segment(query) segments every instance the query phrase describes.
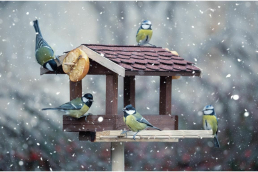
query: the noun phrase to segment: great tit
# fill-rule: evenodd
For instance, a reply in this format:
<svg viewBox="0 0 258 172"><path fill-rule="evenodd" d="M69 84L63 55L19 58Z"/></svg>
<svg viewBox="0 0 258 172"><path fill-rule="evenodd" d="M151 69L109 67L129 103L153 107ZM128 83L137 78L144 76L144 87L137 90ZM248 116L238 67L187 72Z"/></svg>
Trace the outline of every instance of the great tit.
<svg viewBox="0 0 258 172"><path fill-rule="evenodd" d="M140 132L142 130L147 129L145 128L151 127L158 130L162 131L162 130L154 126L147 121L140 113L136 112L135 108L130 104L131 105L127 105L123 110L124 114L124 118L123 118L125 123L129 128L132 131L137 133L132 136L135 141L135 137L139 131ZM127 132L128 131L124 131L120 134L123 134Z"/></svg>
<svg viewBox="0 0 258 172"><path fill-rule="evenodd" d="M91 107L93 100L93 95L89 93L88 93L81 97L77 98L72 100L71 101L64 104L58 107L54 108L44 108L41 110L57 110L64 111L66 115L68 115L75 118L80 118L84 116L85 116L85 120L87 119L87 115L90 115L88 114L84 115L89 109Z"/></svg>
<svg viewBox="0 0 258 172"><path fill-rule="evenodd" d="M136 36L136 40L139 46L141 46L145 44L150 44L148 45L156 46L149 43L149 42L152 36L153 31L152 30L152 25L150 21L148 20L146 20L142 22L140 27L137 32Z"/></svg>
<svg viewBox="0 0 258 172"><path fill-rule="evenodd" d="M220 145L217 137L218 127L218 122L214 108L212 105L208 105L204 107L203 112L203 126L205 130L209 130L212 129L214 137L214 146L216 147L220 147Z"/></svg>
<svg viewBox="0 0 258 172"><path fill-rule="evenodd" d="M33 25L36 32L36 38L35 55L36 59L39 64L45 68L51 71L56 71L57 69L57 64L55 60L55 58L60 62L58 57L59 56L55 57L53 49L49 46L49 45L43 38L38 24L38 20L33 21L34 25Z"/></svg>

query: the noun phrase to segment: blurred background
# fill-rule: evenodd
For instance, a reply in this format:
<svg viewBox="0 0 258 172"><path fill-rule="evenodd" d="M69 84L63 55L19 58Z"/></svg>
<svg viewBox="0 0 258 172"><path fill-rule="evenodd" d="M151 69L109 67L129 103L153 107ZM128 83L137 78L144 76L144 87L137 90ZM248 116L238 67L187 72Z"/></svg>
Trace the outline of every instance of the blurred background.
<svg viewBox="0 0 258 172"><path fill-rule="evenodd" d="M150 43L176 51L185 59L195 63L202 71L202 77L182 77L177 80L173 80L172 93L172 115L179 115L179 129L188 130L197 130L202 129L202 115L201 111L205 105L212 104L215 108L219 121L219 128L218 137L221 145L219 149L213 147L213 139L184 139L176 143L125 143L125 170L258 170L257 134L258 128L257 102L258 68L257 61L258 55L258 2L135 2L0 2L0 150L0 170L111 170L110 155L110 143L79 142L78 133L68 133L62 131L62 112L42 112L41 108L58 106L69 101L69 79L67 75L39 75L40 68L35 59L35 32L32 24L33 20L38 19L43 36L59 56L83 43L102 44L136 45L135 34L142 20L149 19L153 25L153 36ZM158 114L159 88L159 77L136 77L136 102L137 110L143 114ZM92 92L95 100L90 112L94 114L105 114L105 76L87 76L83 80L83 93ZM123 80L119 76L119 113L123 107Z"/></svg>

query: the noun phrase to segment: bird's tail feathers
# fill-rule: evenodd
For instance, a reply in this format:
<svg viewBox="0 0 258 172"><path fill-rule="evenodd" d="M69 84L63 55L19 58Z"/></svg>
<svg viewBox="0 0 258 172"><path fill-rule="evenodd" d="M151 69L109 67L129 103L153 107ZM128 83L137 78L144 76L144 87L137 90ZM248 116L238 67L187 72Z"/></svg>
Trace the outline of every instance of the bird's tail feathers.
<svg viewBox="0 0 258 172"><path fill-rule="evenodd" d="M57 108L43 108L42 111L45 110L61 110L63 109Z"/></svg>
<svg viewBox="0 0 258 172"><path fill-rule="evenodd" d="M214 138L214 146L218 148L220 147L219 140L218 142L217 134Z"/></svg>
<svg viewBox="0 0 258 172"><path fill-rule="evenodd" d="M41 33L38 23L38 20L33 21L34 24L33 25L36 32L42 36Z"/></svg>
<svg viewBox="0 0 258 172"><path fill-rule="evenodd" d="M160 131L162 131L162 130L154 126L151 127Z"/></svg>

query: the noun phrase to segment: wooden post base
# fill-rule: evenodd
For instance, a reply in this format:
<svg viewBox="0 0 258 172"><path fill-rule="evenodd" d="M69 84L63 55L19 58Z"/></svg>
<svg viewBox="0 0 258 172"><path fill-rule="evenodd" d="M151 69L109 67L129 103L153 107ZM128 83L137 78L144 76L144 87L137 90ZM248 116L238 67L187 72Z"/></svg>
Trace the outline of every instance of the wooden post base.
<svg viewBox="0 0 258 172"><path fill-rule="evenodd" d="M111 153L112 167L112 171L124 171L124 143L122 142L111 142Z"/></svg>

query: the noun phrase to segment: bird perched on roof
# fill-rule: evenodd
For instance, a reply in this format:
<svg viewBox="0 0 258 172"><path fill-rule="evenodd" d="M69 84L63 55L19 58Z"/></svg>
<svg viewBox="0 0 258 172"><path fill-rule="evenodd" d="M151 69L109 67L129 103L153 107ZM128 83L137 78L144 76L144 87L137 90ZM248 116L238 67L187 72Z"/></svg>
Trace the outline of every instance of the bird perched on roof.
<svg viewBox="0 0 258 172"><path fill-rule="evenodd" d="M55 110L64 111L66 115L68 115L75 118L80 118L84 116L85 116L85 120L87 119L87 115L90 115L88 114L84 115L89 109L91 107L93 100L93 95L89 93L88 93L81 97L77 98L72 100L71 101L64 104L58 107L54 108L44 108L41 110Z"/></svg>
<svg viewBox="0 0 258 172"><path fill-rule="evenodd" d="M203 126L205 130L210 130L212 129L214 137L214 146L216 147L220 147L220 146L217 135L218 129L218 122L214 108L212 105L208 105L204 107L203 112Z"/></svg>
<svg viewBox="0 0 258 172"><path fill-rule="evenodd" d="M148 45L156 46L149 43L149 42L152 36L153 31L152 30L152 25L150 21L148 20L146 20L142 22L140 27L137 32L136 36L136 40L139 46L141 46L145 44L150 44Z"/></svg>
<svg viewBox="0 0 258 172"><path fill-rule="evenodd" d="M60 62L58 58L59 57L55 57L53 49L49 46L49 45L43 38L38 24L38 20L33 21L34 25L33 25L36 32L36 39L35 54L37 62L42 66L47 69L51 71L56 71L57 69L57 64L55 60L55 58Z"/></svg>
<svg viewBox="0 0 258 172"><path fill-rule="evenodd" d="M124 113L124 118L123 118L125 123L129 128L131 131L136 132L136 134L134 134L133 138L135 141L135 136L136 136L138 132L147 128L150 127L161 131L162 130L158 128L149 123L140 113L136 112L136 110L131 104L129 105L128 105L123 109ZM128 131L124 131L120 134L123 134L127 132Z"/></svg>

